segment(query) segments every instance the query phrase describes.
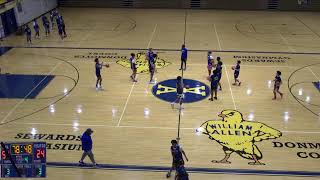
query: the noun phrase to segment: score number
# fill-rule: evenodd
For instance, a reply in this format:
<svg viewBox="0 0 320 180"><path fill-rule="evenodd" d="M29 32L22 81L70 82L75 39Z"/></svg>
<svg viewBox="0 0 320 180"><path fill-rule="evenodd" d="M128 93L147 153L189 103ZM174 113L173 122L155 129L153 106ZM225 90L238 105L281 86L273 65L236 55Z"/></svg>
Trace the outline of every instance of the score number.
<svg viewBox="0 0 320 180"><path fill-rule="evenodd" d="M25 153L32 154L32 145L30 144L26 144L28 145L12 145L12 153L15 154Z"/></svg>
<svg viewBox="0 0 320 180"><path fill-rule="evenodd" d="M4 159L8 159L7 158L6 154L4 150L1 150L1 159L6 160Z"/></svg>
<svg viewBox="0 0 320 180"><path fill-rule="evenodd" d="M43 149L37 149L36 152L36 158L38 159L45 158L45 150Z"/></svg>

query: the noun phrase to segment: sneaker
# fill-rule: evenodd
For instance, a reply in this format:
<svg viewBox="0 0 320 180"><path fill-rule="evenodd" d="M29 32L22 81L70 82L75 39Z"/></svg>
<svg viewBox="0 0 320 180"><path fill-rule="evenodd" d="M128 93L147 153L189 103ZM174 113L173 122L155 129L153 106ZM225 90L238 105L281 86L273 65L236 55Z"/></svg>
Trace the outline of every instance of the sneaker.
<svg viewBox="0 0 320 180"><path fill-rule="evenodd" d="M150 81L149 84L155 84L155 82L154 81Z"/></svg>
<svg viewBox="0 0 320 180"><path fill-rule="evenodd" d="M280 94L282 100L283 96L283 92L282 94Z"/></svg>
<svg viewBox="0 0 320 180"><path fill-rule="evenodd" d="M217 97L214 97L215 100L217 100Z"/></svg>
<svg viewBox="0 0 320 180"><path fill-rule="evenodd" d="M238 86L242 85L241 84L241 83L240 81Z"/></svg>
<svg viewBox="0 0 320 180"><path fill-rule="evenodd" d="M166 178L168 178L172 175L170 173L167 173Z"/></svg>
<svg viewBox="0 0 320 180"><path fill-rule="evenodd" d="M235 86L237 84L235 83L231 84Z"/></svg>
<svg viewBox="0 0 320 180"><path fill-rule="evenodd" d="M79 161L79 165L84 165L86 164L82 161Z"/></svg>
<svg viewBox="0 0 320 180"><path fill-rule="evenodd" d="M207 100L214 101L212 100L214 99L210 98Z"/></svg>

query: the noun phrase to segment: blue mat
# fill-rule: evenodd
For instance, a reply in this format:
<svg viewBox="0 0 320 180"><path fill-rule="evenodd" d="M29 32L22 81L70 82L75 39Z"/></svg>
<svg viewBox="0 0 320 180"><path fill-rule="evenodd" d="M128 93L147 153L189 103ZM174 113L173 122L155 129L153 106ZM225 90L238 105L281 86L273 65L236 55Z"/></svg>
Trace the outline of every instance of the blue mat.
<svg viewBox="0 0 320 180"><path fill-rule="evenodd" d="M0 73L0 98L11 98L20 99L18 98L25 99L34 99L50 82L54 77L53 75L25 75L11 74L1 75Z"/></svg>
<svg viewBox="0 0 320 180"><path fill-rule="evenodd" d="M13 48L11 47L0 47L0 56L1 56L7 52L11 49Z"/></svg>
<svg viewBox="0 0 320 180"><path fill-rule="evenodd" d="M320 81L316 82L313 82L313 83L318 90L320 91Z"/></svg>

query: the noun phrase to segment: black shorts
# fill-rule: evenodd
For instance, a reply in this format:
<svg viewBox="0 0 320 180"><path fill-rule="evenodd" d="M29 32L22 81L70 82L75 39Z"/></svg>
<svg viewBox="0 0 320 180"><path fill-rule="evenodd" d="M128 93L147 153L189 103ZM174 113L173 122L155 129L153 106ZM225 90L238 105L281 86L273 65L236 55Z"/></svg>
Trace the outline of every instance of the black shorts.
<svg viewBox="0 0 320 180"><path fill-rule="evenodd" d="M211 88L212 92L213 90L217 90L218 88L218 84L211 84Z"/></svg>
<svg viewBox="0 0 320 180"><path fill-rule="evenodd" d="M181 61L186 62L187 60L187 58L181 58Z"/></svg>
<svg viewBox="0 0 320 180"><path fill-rule="evenodd" d="M101 74L96 74L97 79L98 78L101 78Z"/></svg>
<svg viewBox="0 0 320 180"><path fill-rule="evenodd" d="M239 76L239 73L234 73L234 77L236 80Z"/></svg>
<svg viewBox="0 0 320 180"><path fill-rule="evenodd" d="M172 166L175 170L176 168L179 164L185 165L184 164L184 160L182 159L178 160L174 160L173 158Z"/></svg>

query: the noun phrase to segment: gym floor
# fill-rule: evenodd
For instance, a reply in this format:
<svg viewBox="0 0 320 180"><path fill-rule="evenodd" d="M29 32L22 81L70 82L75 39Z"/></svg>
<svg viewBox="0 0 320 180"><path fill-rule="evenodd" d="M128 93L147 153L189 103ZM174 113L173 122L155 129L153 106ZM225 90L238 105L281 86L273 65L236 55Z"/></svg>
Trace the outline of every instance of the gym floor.
<svg viewBox="0 0 320 180"><path fill-rule="evenodd" d="M320 153L319 135L320 119L320 85L320 12L240 11L212 10L113 9L92 8L62 8L58 11L64 16L68 37L63 40L59 38L56 25L49 37L45 37L42 28L40 39L32 38L32 45L28 45L24 36L13 35L1 41L1 46L8 47L0 58L1 73L0 78L0 101L1 141L47 141L48 179L127 179L165 179L166 171L171 166L170 141L177 137L179 110L171 108L170 104L158 94L165 93L169 96L175 96L175 92L170 92L170 85L167 80L174 79L181 74L180 67L180 48L184 42L189 50L187 69L184 73L184 78L195 84L201 84L204 89L192 84L186 95L196 100L192 103L184 103L181 115L180 142L189 159L185 166L188 170L190 179L287 179L319 179ZM207 79L207 50L213 51L214 58L219 56L224 64L222 78L222 91L218 91L218 101L208 101L210 83ZM78 137L88 128L93 128L94 153L97 163L101 164L101 168L84 168L76 165L82 154ZM156 85L150 84L145 55L147 48L153 48L158 55L157 71L155 75ZM102 68L102 75L104 90L95 90L95 72L93 59L98 56L101 62L110 63L110 68ZM284 94L283 99L273 100L273 80L277 70L282 72L283 83L280 89ZM138 53L138 82L134 83L130 80L131 71L128 62L131 53ZM222 121L218 115L225 110L243 114L243 118L240 122ZM234 151L229 159L230 164L212 163L211 160L221 160L229 150L235 148L227 146L234 143L243 150ZM240 86L233 86L233 71L231 67L241 60ZM251 165L252 160L245 151L253 146L254 152L265 165ZM268 135L268 138L257 140L260 133ZM37 23L42 27L40 18Z"/></svg>

